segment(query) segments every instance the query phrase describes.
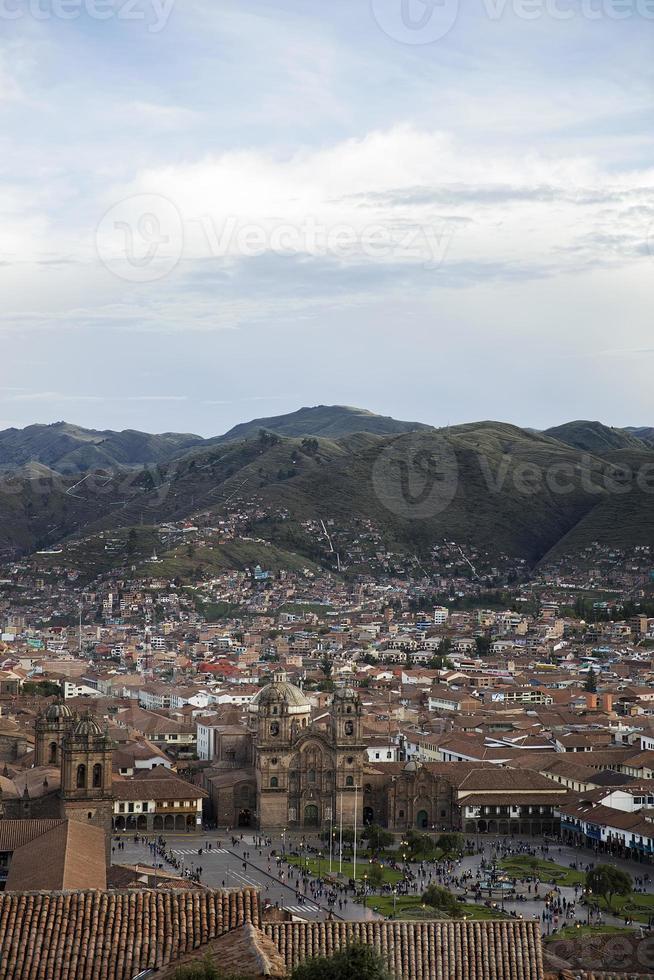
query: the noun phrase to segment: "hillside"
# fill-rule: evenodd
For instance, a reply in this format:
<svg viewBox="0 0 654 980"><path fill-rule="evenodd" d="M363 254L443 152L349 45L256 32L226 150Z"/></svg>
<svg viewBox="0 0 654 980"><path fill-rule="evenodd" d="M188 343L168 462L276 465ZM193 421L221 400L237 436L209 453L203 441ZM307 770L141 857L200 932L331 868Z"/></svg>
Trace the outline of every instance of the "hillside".
<svg viewBox="0 0 654 980"><path fill-rule="evenodd" d="M89 430L66 422L58 422L48 425L32 425L22 429L12 428L0 431L0 470L14 469L30 463L40 463L60 473L81 472L100 467L118 467L162 462L203 441L198 435L167 433L154 435L133 430L125 430L121 432Z"/></svg>
<svg viewBox="0 0 654 980"><path fill-rule="evenodd" d="M389 435L432 428L424 423L398 421L390 417L377 415L366 410L344 406L318 406L302 408L295 412L281 416L257 419L237 425L223 435L210 441L216 443L255 438L261 429L290 438L309 436L333 439L359 432L367 432L380 435Z"/></svg>
<svg viewBox="0 0 654 980"><path fill-rule="evenodd" d="M574 448L591 452L602 452L618 449L634 449L643 448L642 440L631 430L609 427L597 421L575 421L545 430L544 434Z"/></svg>
<svg viewBox="0 0 654 980"><path fill-rule="evenodd" d="M654 464L654 450L634 437L635 447L591 451L579 449L545 434L498 422L482 422L438 430L428 428L394 435L359 432L337 438L286 438L258 429L256 438L207 445L204 441L171 461L140 468L108 468L89 473L61 476L39 463L0 477L0 552L14 554L50 546L65 539L120 529L151 527L197 515L214 527L234 508L241 516L242 535L274 545L278 562L329 561L328 542L321 521L329 521L339 550L347 557L362 534L375 542L374 549L423 558L443 539L536 563L563 548L577 549L592 541L624 544L654 544L651 492L641 478ZM227 550L206 559L209 563L237 558ZM186 556L170 556L174 565Z"/></svg>
<svg viewBox="0 0 654 980"><path fill-rule="evenodd" d="M628 427L624 430L651 446L654 446L654 427Z"/></svg>

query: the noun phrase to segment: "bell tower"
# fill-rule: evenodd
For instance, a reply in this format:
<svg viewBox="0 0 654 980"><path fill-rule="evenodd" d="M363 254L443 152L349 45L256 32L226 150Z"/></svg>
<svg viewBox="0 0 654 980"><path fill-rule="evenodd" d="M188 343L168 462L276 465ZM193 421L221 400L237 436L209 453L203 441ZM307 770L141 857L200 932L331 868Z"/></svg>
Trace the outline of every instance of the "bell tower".
<svg viewBox="0 0 654 980"><path fill-rule="evenodd" d="M332 738L336 747L360 746L362 739L362 708L360 700L352 689L345 688L335 692L331 708L331 728Z"/></svg>
<svg viewBox="0 0 654 980"><path fill-rule="evenodd" d="M62 817L90 823L105 829L108 848L110 844L113 810L112 777L112 745L108 734L102 730L93 717L87 712L63 738L61 756L61 801Z"/></svg>
<svg viewBox="0 0 654 980"><path fill-rule="evenodd" d="M35 723L35 741L34 766L50 766L59 767L61 763L61 753L64 736L71 730L75 723L75 718L67 705L62 702L54 702L47 709L44 714L40 713L37 717Z"/></svg>

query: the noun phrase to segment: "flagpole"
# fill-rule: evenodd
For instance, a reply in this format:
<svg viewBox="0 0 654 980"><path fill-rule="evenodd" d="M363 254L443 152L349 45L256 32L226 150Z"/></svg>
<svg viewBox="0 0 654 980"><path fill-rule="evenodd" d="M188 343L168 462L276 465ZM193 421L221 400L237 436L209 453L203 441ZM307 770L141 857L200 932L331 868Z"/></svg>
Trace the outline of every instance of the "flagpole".
<svg viewBox="0 0 654 980"><path fill-rule="evenodd" d="M329 869L330 875L332 872L332 863L333 841L333 805L336 801L334 800L330 802L330 817L329 840Z"/></svg>
<svg viewBox="0 0 654 980"><path fill-rule="evenodd" d="M356 872L357 850L357 810L358 792L358 788L355 784L354 820L354 837L353 860L353 878L356 883Z"/></svg>
<svg viewBox="0 0 654 980"><path fill-rule="evenodd" d="M343 795L341 789L340 802L340 830L339 853L339 874L343 873L342 872L342 866L343 844Z"/></svg>

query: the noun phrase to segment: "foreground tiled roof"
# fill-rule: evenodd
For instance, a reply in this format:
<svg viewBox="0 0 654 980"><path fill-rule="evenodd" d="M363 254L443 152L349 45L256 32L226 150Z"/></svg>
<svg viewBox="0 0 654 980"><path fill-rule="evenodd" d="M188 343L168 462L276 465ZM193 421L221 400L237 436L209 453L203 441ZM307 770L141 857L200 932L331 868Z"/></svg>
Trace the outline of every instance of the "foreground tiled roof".
<svg viewBox="0 0 654 980"><path fill-rule="evenodd" d="M49 831L63 823L62 819L22 819L10 820L4 819L0 820L0 852L12 852L23 845Z"/></svg>
<svg viewBox="0 0 654 980"><path fill-rule="evenodd" d="M71 820L65 820L17 849L12 858L6 883L6 891L47 891L106 888L105 832L102 828Z"/></svg>
<svg viewBox="0 0 654 980"><path fill-rule="evenodd" d="M163 966L246 922L259 920L258 893L253 889L229 891L171 891L160 893L150 890L123 892L102 892L0 893L0 980L130 980L143 969Z"/></svg>
<svg viewBox="0 0 654 980"><path fill-rule="evenodd" d="M465 922L398 922L377 921L371 922L264 923L263 931L275 944L285 960L288 973L299 963L308 958L333 954L349 943L363 943L373 948L385 958L395 978L405 980L543 980L544 974L540 929L537 921Z"/></svg>

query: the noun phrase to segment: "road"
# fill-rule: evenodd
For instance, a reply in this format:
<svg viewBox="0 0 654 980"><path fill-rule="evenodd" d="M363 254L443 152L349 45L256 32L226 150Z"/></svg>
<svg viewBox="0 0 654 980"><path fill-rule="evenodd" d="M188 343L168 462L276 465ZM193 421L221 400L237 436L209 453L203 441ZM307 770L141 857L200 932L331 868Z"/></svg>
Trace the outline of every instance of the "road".
<svg viewBox="0 0 654 980"><path fill-rule="evenodd" d="M167 871L181 873L201 869L201 881L211 887L255 887L260 889L263 901L283 908L295 915L318 920L325 920L330 912L326 896L313 897L311 893L311 880L306 888L296 870L284 865L278 865L277 856L286 851L299 851L300 841L316 851L325 846L316 838L302 838L298 835L275 836L266 846L258 846L261 838L249 832L234 837L228 832L208 832L201 835L165 835L167 852L172 854L179 864L178 870L158 855L156 859ZM438 878L438 865L426 863L422 868L417 864L408 865L416 876L410 891L418 897L430 881L443 883L458 895L462 892L454 881L469 871L476 880L482 859L489 863L495 857L501 859L501 846L537 848L537 853L567 867L574 865L583 872L591 864L610 863L629 872L643 891L654 892L654 868L650 882L645 880L649 867L564 845L550 844L545 856L540 853L541 841L530 838L515 839L479 837L481 853L467 856L455 863L445 881ZM519 887L524 896L523 900L501 902L496 893L492 898L507 911L525 918L538 918L546 934L557 925L587 921L587 910L579 901L580 895L573 888L564 886L559 889L559 898L574 906L574 916L543 919L544 895L549 889L542 884L537 900L532 889ZM120 835L124 848L114 849L113 862L119 864L154 864L155 858L147 842L129 835ZM334 917L352 920L377 918L373 910L341 895L342 906L334 905ZM623 921L604 915L603 922L619 925ZM374 895L369 896L368 905L375 907ZM323 855L325 873L328 868L328 857ZM334 855L334 870L338 864Z"/></svg>

